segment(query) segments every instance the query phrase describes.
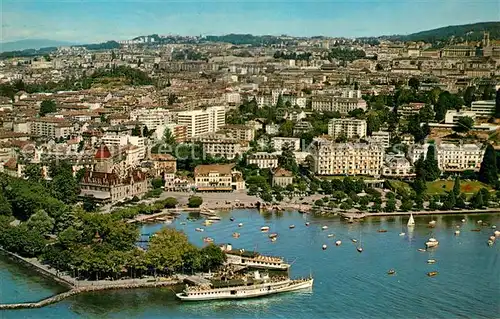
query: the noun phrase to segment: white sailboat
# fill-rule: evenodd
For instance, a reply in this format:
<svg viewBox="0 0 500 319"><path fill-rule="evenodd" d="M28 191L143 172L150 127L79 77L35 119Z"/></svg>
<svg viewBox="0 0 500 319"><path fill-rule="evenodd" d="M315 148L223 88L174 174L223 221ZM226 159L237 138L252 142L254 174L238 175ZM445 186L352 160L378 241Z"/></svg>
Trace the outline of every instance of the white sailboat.
<svg viewBox="0 0 500 319"><path fill-rule="evenodd" d="M415 222L412 214L411 212L410 217L408 221L407 226L414 226L415 224Z"/></svg>

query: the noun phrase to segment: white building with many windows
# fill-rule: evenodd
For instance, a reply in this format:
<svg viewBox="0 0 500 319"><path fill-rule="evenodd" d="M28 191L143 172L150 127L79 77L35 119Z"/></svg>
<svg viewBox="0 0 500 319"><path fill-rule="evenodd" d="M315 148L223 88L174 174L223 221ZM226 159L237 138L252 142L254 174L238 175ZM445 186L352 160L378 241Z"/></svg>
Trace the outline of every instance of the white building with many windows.
<svg viewBox="0 0 500 319"><path fill-rule="evenodd" d="M489 117L493 115L495 111L495 100L484 100L480 101L475 101L471 103L471 111L475 112L477 117Z"/></svg>
<svg viewBox="0 0 500 319"><path fill-rule="evenodd" d="M278 167L278 159L281 152L268 153L266 152L255 152L257 153L249 154L247 157L247 165L251 165L253 164L257 165L260 169L265 169L270 168L270 169Z"/></svg>
<svg viewBox="0 0 500 319"><path fill-rule="evenodd" d="M73 125L69 122L67 120L53 117L43 117L38 119L34 119L30 122L29 129L29 134L37 136L41 136L55 139L56 138L65 138L71 135L74 131Z"/></svg>
<svg viewBox="0 0 500 319"><path fill-rule="evenodd" d="M222 157L230 160L234 159L237 155L241 155L249 149L249 143L246 141L230 137L225 136L220 134L207 134L193 139L202 144L203 153L215 157Z"/></svg>
<svg viewBox="0 0 500 319"><path fill-rule="evenodd" d="M133 145L138 148L137 152L139 159L144 159L146 151L146 138L142 137L127 135L119 135L106 133L106 134L102 136L101 141L103 144L120 148L124 148L129 145Z"/></svg>
<svg viewBox="0 0 500 319"><path fill-rule="evenodd" d="M439 168L443 171L454 172L469 170L478 171L482 162L485 150L482 144L457 144L443 143L435 146L435 150ZM412 163L414 163L421 157L426 158L429 144L422 145L414 145L409 153Z"/></svg>
<svg viewBox="0 0 500 319"><path fill-rule="evenodd" d="M225 106L214 106L201 110L185 111L177 113L177 122L178 124L186 126L187 130L187 134L188 138L199 136L204 134L218 131L225 123Z"/></svg>
<svg viewBox="0 0 500 319"><path fill-rule="evenodd" d="M380 175L383 162L384 152L383 148L379 145L359 143L336 143L324 138L314 138L310 150L314 160L314 172L319 175L361 175L378 176Z"/></svg>
<svg viewBox="0 0 500 319"><path fill-rule="evenodd" d="M334 138L341 136L345 136L347 138L361 138L366 136L367 128L367 121L363 120L351 118L334 118L329 121L328 126L328 134Z"/></svg>
<svg viewBox="0 0 500 319"><path fill-rule="evenodd" d="M130 116L131 120L139 122L145 125L150 129L155 129L159 126L167 124L175 123L176 118L176 114L167 109L157 108L152 109L150 108L142 108L138 109L135 109L130 112Z"/></svg>
<svg viewBox="0 0 500 319"><path fill-rule="evenodd" d="M316 111L322 111L339 112L342 114L346 114L356 109L361 109L366 110L367 106L366 102L362 99L354 98L339 97L327 95L312 96L312 109Z"/></svg>
<svg viewBox="0 0 500 319"><path fill-rule="evenodd" d="M300 138L288 137L272 137L271 139L271 143L273 147L276 151L282 151L283 147L286 146L291 148L291 150L296 151L300 150L301 144Z"/></svg>

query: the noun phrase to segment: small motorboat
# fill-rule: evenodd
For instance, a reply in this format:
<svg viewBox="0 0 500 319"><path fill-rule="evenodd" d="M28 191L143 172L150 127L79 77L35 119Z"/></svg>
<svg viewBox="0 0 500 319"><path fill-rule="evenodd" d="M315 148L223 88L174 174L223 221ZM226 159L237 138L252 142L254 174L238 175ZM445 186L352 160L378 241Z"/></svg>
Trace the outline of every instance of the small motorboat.
<svg viewBox="0 0 500 319"><path fill-rule="evenodd" d="M239 223L238 226L239 227L243 227L243 223Z"/></svg>
<svg viewBox="0 0 500 319"><path fill-rule="evenodd" d="M336 236L333 234L328 234L327 236L328 238L332 238Z"/></svg>
<svg viewBox="0 0 500 319"><path fill-rule="evenodd" d="M325 244L322 245L322 250L326 250L327 249L327 245Z"/></svg>
<svg viewBox="0 0 500 319"><path fill-rule="evenodd" d="M230 221L234 221L236 219L234 217L230 217Z"/></svg>
<svg viewBox="0 0 500 319"><path fill-rule="evenodd" d="M436 276L437 274L438 276L438 272L436 271L430 271L432 272L428 272L427 275L427 276L432 277Z"/></svg>
<svg viewBox="0 0 500 319"><path fill-rule="evenodd" d="M477 223L478 224L482 224L483 221L482 220L478 220Z"/></svg>
<svg viewBox="0 0 500 319"><path fill-rule="evenodd" d="M208 220L206 220L202 223L204 227L205 226L209 226L212 225L212 221Z"/></svg>
<svg viewBox="0 0 500 319"><path fill-rule="evenodd" d="M289 229L294 229L295 227L295 225L291 225L290 224Z"/></svg>
<svg viewBox="0 0 500 319"><path fill-rule="evenodd" d="M220 221L221 219L221 217L219 216L208 216L207 219L211 221Z"/></svg>
<svg viewBox="0 0 500 319"><path fill-rule="evenodd" d="M495 236L491 236L490 235L489 240L495 241L496 239L496 237Z"/></svg>
<svg viewBox="0 0 500 319"><path fill-rule="evenodd" d="M180 222L180 225L186 225L186 222Z"/></svg>
<svg viewBox="0 0 500 319"><path fill-rule="evenodd" d="M405 232L402 232L398 235L401 236L405 236Z"/></svg>
<svg viewBox="0 0 500 319"><path fill-rule="evenodd" d="M417 250L420 252L426 252L426 249L420 248Z"/></svg>
<svg viewBox="0 0 500 319"><path fill-rule="evenodd" d="M427 262L428 264L432 264L436 263L436 260L434 259L428 259Z"/></svg>
<svg viewBox="0 0 500 319"><path fill-rule="evenodd" d="M305 226L309 226L310 224L311 223L307 222L306 221Z"/></svg>
<svg viewBox="0 0 500 319"><path fill-rule="evenodd" d="M471 229L471 231L475 232L479 232L482 230L478 228L474 228L476 229Z"/></svg>
<svg viewBox="0 0 500 319"><path fill-rule="evenodd" d="M353 238L350 240L354 243L357 243L357 239Z"/></svg>
<svg viewBox="0 0 500 319"><path fill-rule="evenodd" d="M387 273L388 275L392 275L396 273L397 272L393 269L390 269Z"/></svg>
<svg viewBox="0 0 500 319"><path fill-rule="evenodd" d="M492 225L491 227L492 229L496 229L496 225Z"/></svg>
<svg viewBox="0 0 500 319"><path fill-rule="evenodd" d="M464 219L461 220L463 224L464 223L467 221Z"/></svg>
<svg viewBox="0 0 500 319"><path fill-rule="evenodd" d="M358 247L357 250L359 253L363 252L363 248L362 247Z"/></svg>
<svg viewBox="0 0 500 319"><path fill-rule="evenodd" d="M232 234L232 237L235 238L239 238L240 237L240 233L236 232Z"/></svg>
<svg viewBox="0 0 500 319"><path fill-rule="evenodd" d="M453 233L457 236L460 234L460 230L457 230Z"/></svg>
<svg viewBox="0 0 500 319"><path fill-rule="evenodd" d="M328 229L328 226L324 225L326 226L322 226L322 230L324 230Z"/></svg>
<svg viewBox="0 0 500 319"><path fill-rule="evenodd" d="M268 226L264 226L260 228L261 232L268 232L270 228Z"/></svg>
<svg viewBox="0 0 500 319"><path fill-rule="evenodd" d="M278 237L278 234L277 233L273 233L269 235L269 238L272 238L270 239Z"/></svg>
<svg viewBox="0 0 500 319"><path fill-rule="evenodd" d="M427 248L431 248L436 247L440 244L439 243L435 238L429 238L429 240L425 243Z"/></svg>
<svg viewBox="0 0 500 319"><path fill-rule="evenodd" d="M495 241L489 240L487 242L488 246L493 246L494 242Z"/></svg>
<svg viewBox="0 0 500 319"><path fill-rule="evenodd" d="M494 233L494 236L499 237L500 237L500 231L496 230Z"/></svg>
<svg viewBox="0 0 500 319"><path fill-rule="evenodd" d="M429 227L435 227L436 223L436 222L437 221L433 220L428 223Z"/></svg>
<svg viewBox="0 0 500 319"><path fill-rule="evenodd" d="M379 229L378 232L381 233L385 233L388 231L385 229Z"/></svg>
<svg viewBox="0 0 500 319"><path fill-rule="evenodd" d="M275 237L271 238L271 242L275 242L277 239L278 238Z"/></svg>
<svg viewBox="0 0 500 319"><path fill-rule="evenodd" d="M199 232L203 232L205 230L202 228L196 228L195 231Z"/></svg>
<svg viewBox="0 0 500 319"><path fill-rule="evenodd" d="M339 240L335 242L336 247L337 246L339 246L343 243Z"/></svg>
<svg viewBox="0 0 500 319"><path fill-rule="evenodd" d="M206 243L212 243L214 242L213 238L209 237L205 237L204 239L203 237L203 241Z"/></svg>

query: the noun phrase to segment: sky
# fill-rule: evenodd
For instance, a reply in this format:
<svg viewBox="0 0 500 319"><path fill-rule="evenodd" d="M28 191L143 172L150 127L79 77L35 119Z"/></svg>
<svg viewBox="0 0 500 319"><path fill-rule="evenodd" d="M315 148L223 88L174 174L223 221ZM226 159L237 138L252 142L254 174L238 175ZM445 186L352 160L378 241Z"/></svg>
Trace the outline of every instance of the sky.
<svg viewBox="0 0 500 319"><path fill-rule="evenodd" d="M78 43L93 43L111 40L125 40L141 35L155 34L202 35L219 35L231 33L240 33L305 36L321 35L350 37L407 34L444 26L489 21L500 21L500 0L292 0L287 1L279 0L149 0L0 0L1 42L29 39L45 39L67 41Z"/></svg>

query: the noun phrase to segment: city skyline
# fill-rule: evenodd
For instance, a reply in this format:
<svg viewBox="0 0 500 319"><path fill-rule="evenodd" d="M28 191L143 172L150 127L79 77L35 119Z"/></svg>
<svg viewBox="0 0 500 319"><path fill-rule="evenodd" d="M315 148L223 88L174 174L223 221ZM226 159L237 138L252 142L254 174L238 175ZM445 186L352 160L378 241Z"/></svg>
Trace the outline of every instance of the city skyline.
<svg viewBox="0 0 500 319"><path fill-rule="evenodd" d="M231 2L212 0L190 2L150 0L136 1L87 1L79 2L68 0L51 1L41 0L10 1L2 1L2 42L16 41L27 39L45 39L83 43L100 42L110 40L125 40L142 35L155 34L204 35L218 35L236 33L305 36L359 37L398 34L407 34L446 26L489 21L498 21L500 10L500 4L495 1L472 2L454 1L367 1L361 0L353 2L339 1L304 1L287 3L280 1L261 2L240 0Z"/></svg>

